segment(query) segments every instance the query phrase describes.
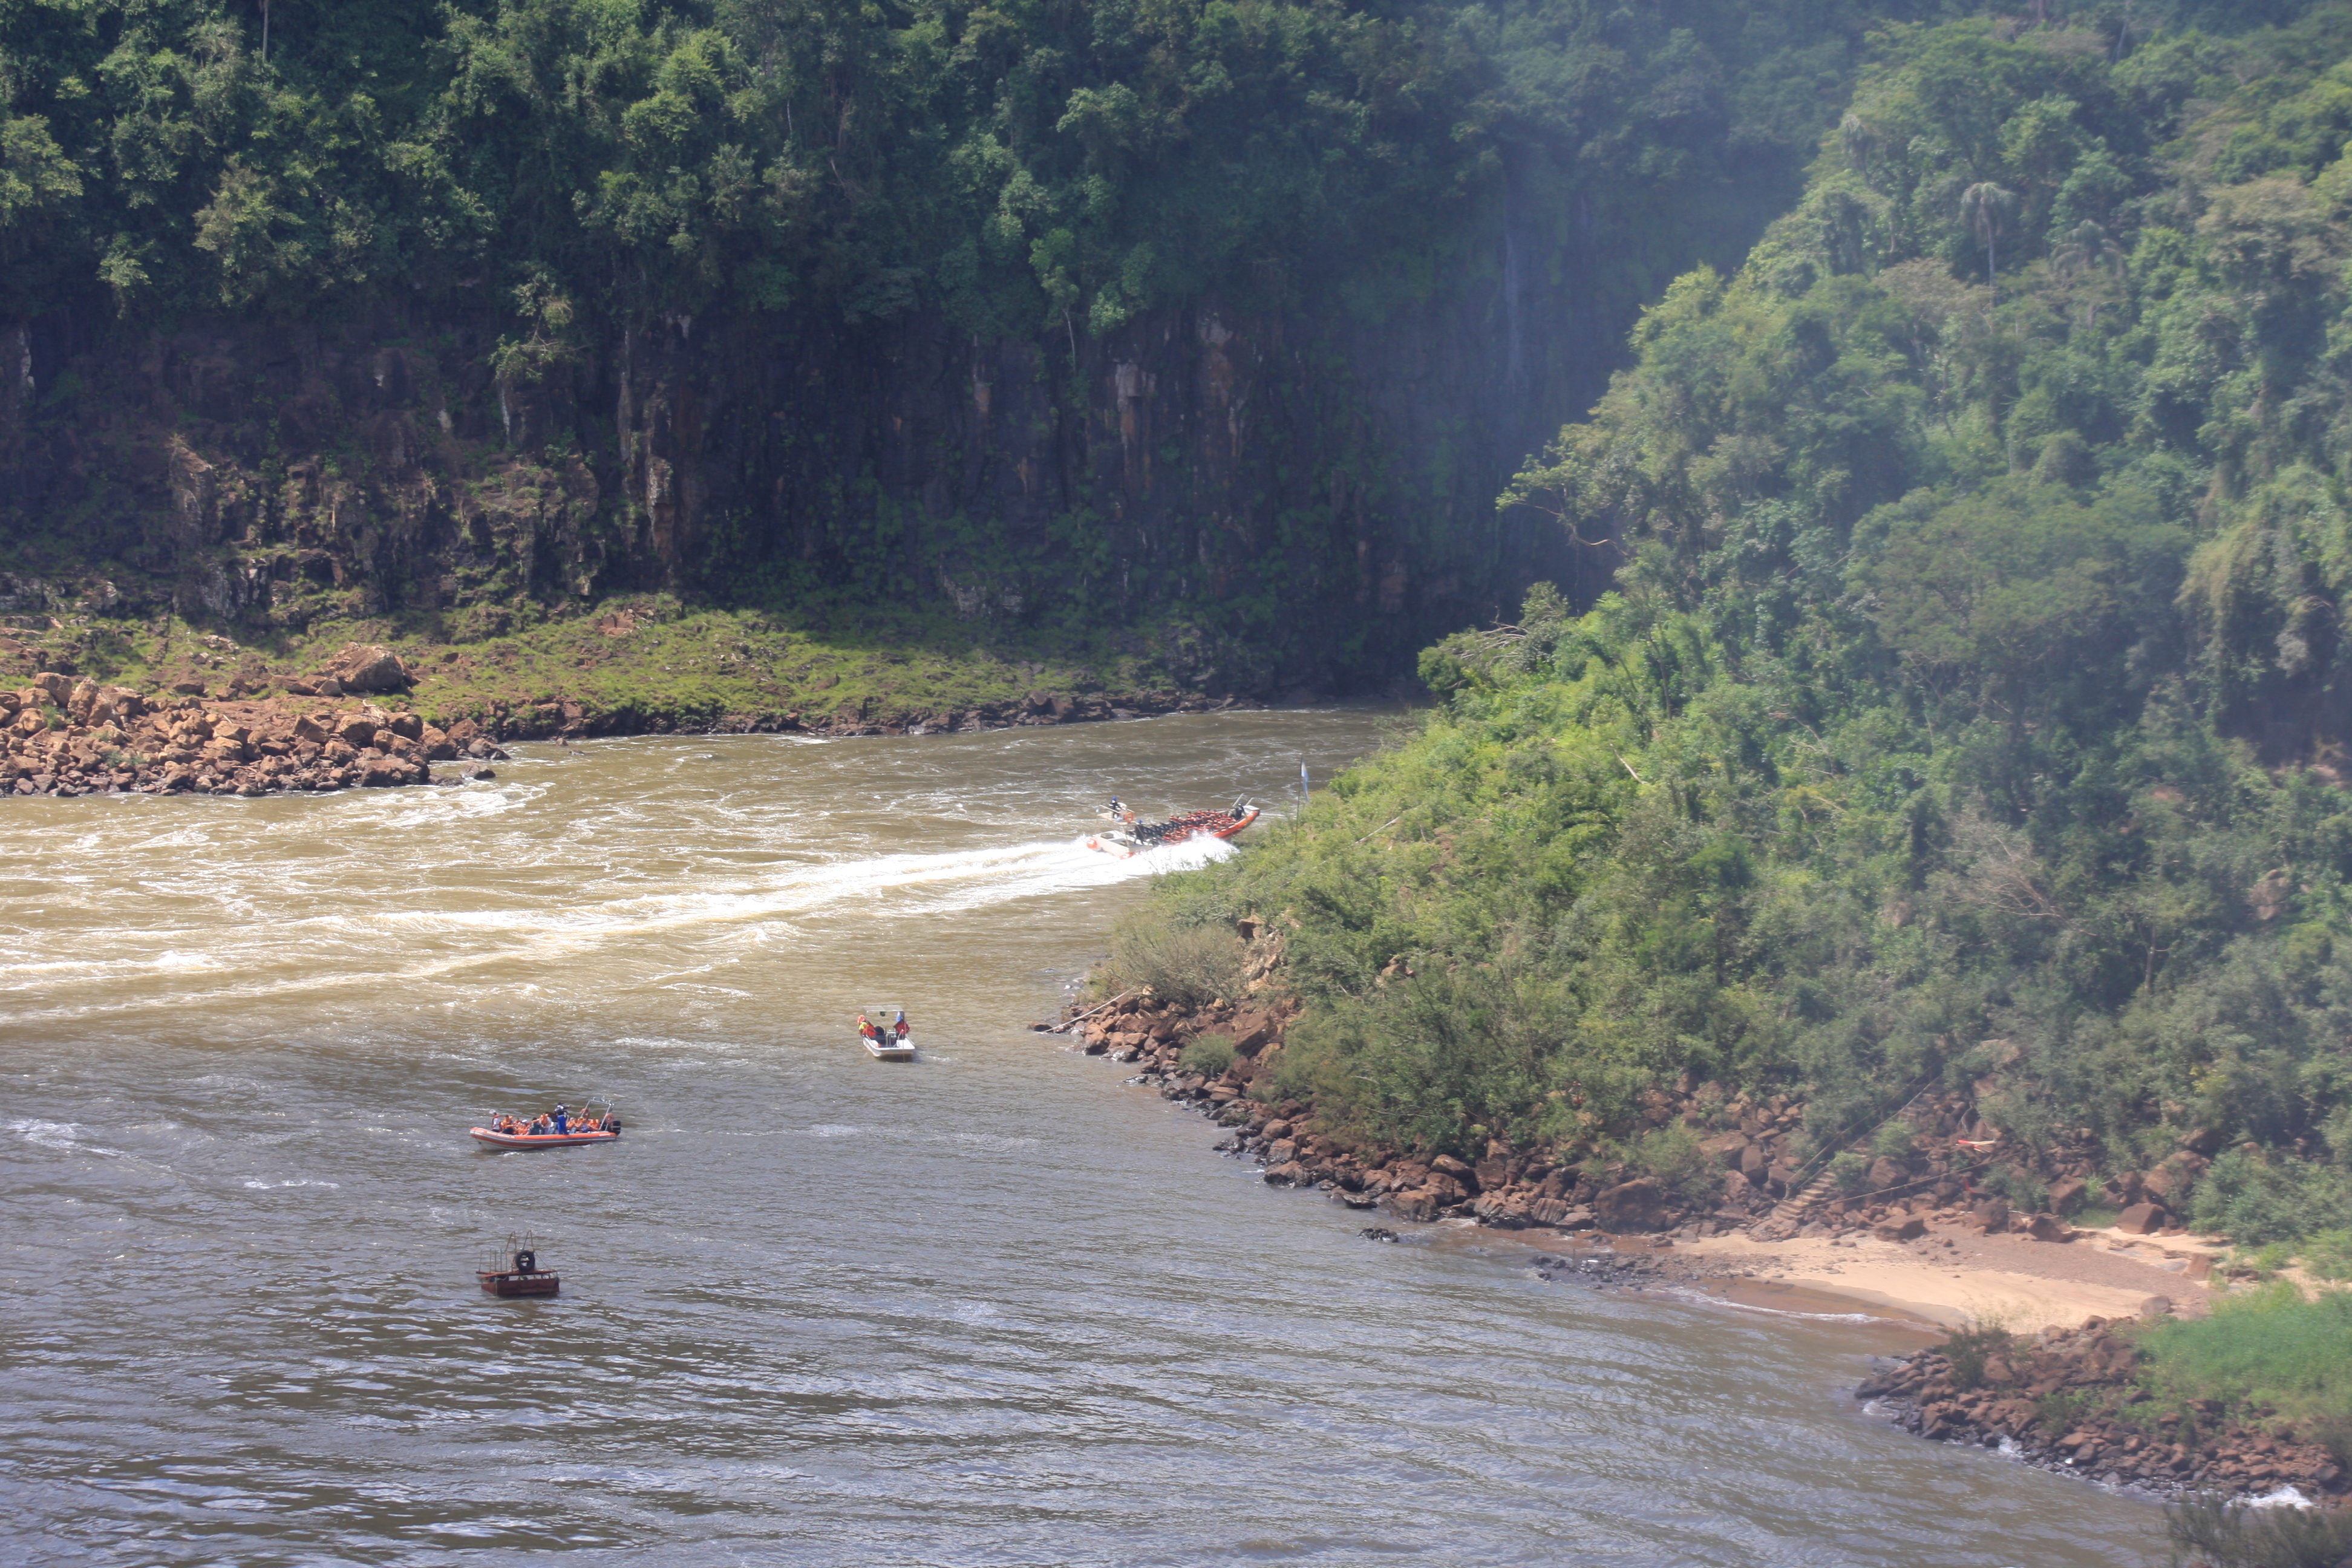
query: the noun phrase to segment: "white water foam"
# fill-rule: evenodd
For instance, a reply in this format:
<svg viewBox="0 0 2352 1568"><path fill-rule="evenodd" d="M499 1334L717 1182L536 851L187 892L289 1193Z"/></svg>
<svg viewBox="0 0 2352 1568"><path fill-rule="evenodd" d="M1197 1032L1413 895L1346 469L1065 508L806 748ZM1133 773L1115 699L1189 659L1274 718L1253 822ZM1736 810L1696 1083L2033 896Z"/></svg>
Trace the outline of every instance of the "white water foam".
<svg viewBox="0 0 2352 1568"><path fill-rule="evenodd" d="M317 966L301 974L235 985L232 994L246 1002L341 989L446 981L482 968L520 963L561 973L567 962L617 942L719 925L773 923L889 898L898 915L959 912L1013 900L1100 887L1206 864L1234 853L1232 845L1214 839L1198 840L1122 858L1087 848L1083 839L1033 842L929 854L895 854L793 867L691 889L666 888L616 900L493 910L378 909L363 915L339 913L272 922L268 948L275 952L293 931L327 938L357 962ZM185 1002L180 994L120 995L110 991L37 1016L75 1017L178 1008ZM173 974L231 971L233 966L210 954L173 947L135 966ZM381 969L372 965L386 932L403 938L392 950L410 955ZM433 954L436 938L448 938L455 951ZM240 909L244 920L266 920L258 910ZM485 931L506 940L490 945L478 940Z"/></svg>
<svg viewBox="0 0 2352 1568"><path fill-rule="evenodd" d="M75 1145L79 1130L74 1123L19 1119L6 1122L7 1130L21 1134L26 1141L43 1147L60 1150L72 1149Z"/></svg>
<svg viewBox="0 0 2352 1568"><path fill-rule="evenodd" d="M1873 1314L1808 1311L1772 1307L1709 1294L1702 1290L1673 1289L1666 1294L1708 1305L1775 1317L1812 1321L1848 1323L1874 1323L1898 1321Z"/></svg>

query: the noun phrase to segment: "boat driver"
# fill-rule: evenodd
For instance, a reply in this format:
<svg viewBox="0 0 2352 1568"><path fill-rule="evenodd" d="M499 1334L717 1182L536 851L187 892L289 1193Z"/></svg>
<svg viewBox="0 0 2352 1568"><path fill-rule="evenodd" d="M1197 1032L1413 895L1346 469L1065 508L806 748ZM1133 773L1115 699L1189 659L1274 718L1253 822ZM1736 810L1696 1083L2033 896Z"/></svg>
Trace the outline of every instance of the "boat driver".
<svg viewBox="0 0 2352 1568"><path fill-rule="evenodd" d="M551 1121L554 1132L560 1136L567 1134L567 1110L564 1105L558 1103L551 1113Z"/></svg>
<svg viewBox="0 0 2352 1568"><path fill-rule="evenodd" d="M902 1043L911 1032L904 1009L899 1009L897 1013L893 1027L896 1035Z"/></svg>

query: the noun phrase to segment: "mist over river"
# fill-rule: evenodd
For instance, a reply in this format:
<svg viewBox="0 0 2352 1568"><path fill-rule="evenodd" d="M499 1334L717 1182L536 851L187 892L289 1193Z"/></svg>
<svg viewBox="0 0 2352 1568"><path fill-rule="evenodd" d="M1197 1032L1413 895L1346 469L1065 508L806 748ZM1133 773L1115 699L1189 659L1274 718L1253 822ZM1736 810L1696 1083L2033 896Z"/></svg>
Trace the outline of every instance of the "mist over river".
<svg viewBox="0 0 2352 1568"><path fill-rule="evenodd" d="M18 800L0 808L0 1176L7 1214L0 1282L0 1558L53 1563L480 1563L572 1549L661 1563L1386 1563L2140 1565L2162 1561L2156 1510L2061 1478L1895 1433L1843 1397L1871 1354L1917 1341L1882 1325L1596 1293L1533 1278L1522 1247L1440 1226L1388 1247L1357 1238L1365 1218L1209 1152L1219 1130L1024 1025L1054 1010L1150 872L1083 849L1090 812L1112 791L1148 810L1294 797L1300 759L1323 775L1377 743L1384 713L1343 708L899 739L652 738L530 749L488 783L312 797ZM493 1108L539 1108L614 1095L627 1129L615 1146L496 1154L464 1135ZM470 1272L507 1230L529 1228L565 1282L554 1302L491 1300ZM848 1030L856 1010L895 1003L916 1021L919 1063L874 1063Z"/></svg>

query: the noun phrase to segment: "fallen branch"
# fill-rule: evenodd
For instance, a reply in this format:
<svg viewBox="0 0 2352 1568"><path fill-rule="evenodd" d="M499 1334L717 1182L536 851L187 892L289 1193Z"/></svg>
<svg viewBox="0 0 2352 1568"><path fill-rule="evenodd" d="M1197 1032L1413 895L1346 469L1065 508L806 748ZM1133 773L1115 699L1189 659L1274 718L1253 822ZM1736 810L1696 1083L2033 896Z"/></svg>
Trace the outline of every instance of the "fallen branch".
<svg viewBox="0 0 2352 1568"><path fill-rule="evenodd" d="M1067 1032L1077 1024L1120 1001L1139 994L1143 988L1139 987L1121 994L1098 1005L1071 1018L1061 1024L1051 1026L1044 1032Z"/></svg>

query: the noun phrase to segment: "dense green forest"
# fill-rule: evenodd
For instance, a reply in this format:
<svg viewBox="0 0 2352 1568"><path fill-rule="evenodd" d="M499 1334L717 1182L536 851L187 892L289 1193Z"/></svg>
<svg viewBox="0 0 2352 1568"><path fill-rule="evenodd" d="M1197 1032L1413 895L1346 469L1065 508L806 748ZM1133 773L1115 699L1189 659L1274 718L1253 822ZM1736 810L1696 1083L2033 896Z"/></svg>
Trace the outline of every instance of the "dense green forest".
<svg viewBox="0 0 2352 1568"><path fill-rule="evenodd" d="M1616 589L1585 613L1538 589L1517 623L1457 635L1423 658L1444 705L1393 751L1338 777L1302 817L1238 859L1167 880L1148 920L1205 930L1246 911L1286 921L1287 981L1307 1003L1271 1092L1312 1100L1332 1127L1475 1154L1487 1136L1621 1150L1641 1089L1677 1079L1809 1090L1817 1134L1897 1107L1921 1083L1977 1084L1979 1108L2025 1150L2089 1145L2112 1173L2153 1168L2199 1129L2221 1152L2196 1187L2196 1216L2252 1242L2340 1227L2352 1188L2352 800L2345 793L2352 430L2352 8L2331 5L2228 36L2177 26L2126 39L2050 19L1890 27L1794 206L1730 276L1692 271L1645 314L1606 399L1525 469L1506 502L1541 506L1616 565ZM2030 1156L1999 1174L2035 1199Z"/></svg>
<svg viewBox="0 0 2352 1568"><path fill-rule="evenodd" d="M1514 153L1565 156L1550 193L1651 215L1659 261L1709 221L1686 198L1726 192L1724 175L1756 148L1802 148L1849 76L1867 7L1844 0L1673 4L1622 9L1582 0L1486 6L1188 0L1160 4L825 4L806 0L394 0L355 7L300 0L13 0L0 11L0 319L21 319L102 283L124 314L311 308L389 289L431 298L490 285L514 301L516 355L547 354L584 310L623 314L817 302L853 319L937 303L971 331L1105 331L1150 304L1217 286L1278 301L1340 278L1370 294L1425 289Z"/></svg>

